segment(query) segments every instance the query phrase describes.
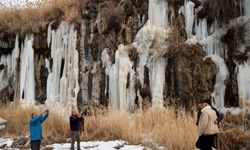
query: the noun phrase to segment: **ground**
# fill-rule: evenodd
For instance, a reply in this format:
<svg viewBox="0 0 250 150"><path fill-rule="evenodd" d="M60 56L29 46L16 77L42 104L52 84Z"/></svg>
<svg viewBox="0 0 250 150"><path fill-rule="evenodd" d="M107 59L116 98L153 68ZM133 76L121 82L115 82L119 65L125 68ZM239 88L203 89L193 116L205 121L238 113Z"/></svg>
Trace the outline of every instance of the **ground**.
<svg viewBox="0 0 250 150"><path fill-rule="evenodd" d="M114 150L118 149L123 150L142 150L146 148L140 145L129 145L127 142L118 140L115 141L106 141L108 142L100 141L95 141L81 142L80 147L81 145L81 150L86 150L84 149L93 150ZM45 149L63 150L70 149L70 143L58 144L57 143L55 144L46 146ZM0 149L4 147L6 147L3 149L10 149L11 145L12 145L13 141L12 139L4 138L0 138ZM163 150L165 148L158 148ZM76 149L76 145L75 143L75 147ZM14 147L13 149L15 149Z"/></svg>

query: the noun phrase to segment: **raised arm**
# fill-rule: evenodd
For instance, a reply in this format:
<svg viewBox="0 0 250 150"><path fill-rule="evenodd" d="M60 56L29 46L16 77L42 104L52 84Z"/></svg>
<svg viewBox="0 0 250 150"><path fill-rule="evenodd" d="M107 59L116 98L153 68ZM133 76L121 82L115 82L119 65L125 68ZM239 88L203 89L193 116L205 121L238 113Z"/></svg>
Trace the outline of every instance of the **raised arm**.
<svg viewBox="0 0 250 150"><path fill-rule="evenodd" d="M42 123L48 118L49 114L49 110L47 109L42 113L43 115L43 116L41 120L41 124Z"/></svg>
<svg viewBox="0 0 250 150"><path fill-rule="evenodd" d="M48 114L44 115L41 119L41 123L42 123L47 119L49 115Z"/></svg>
<svg viewBox="0 0 250 150"><path fill-rule="evenodd" d="M37 122L41 121L41 120L43 117L43 115L41 114L35 118L31 119L30 123L33 124L37 123Z"/></svg>

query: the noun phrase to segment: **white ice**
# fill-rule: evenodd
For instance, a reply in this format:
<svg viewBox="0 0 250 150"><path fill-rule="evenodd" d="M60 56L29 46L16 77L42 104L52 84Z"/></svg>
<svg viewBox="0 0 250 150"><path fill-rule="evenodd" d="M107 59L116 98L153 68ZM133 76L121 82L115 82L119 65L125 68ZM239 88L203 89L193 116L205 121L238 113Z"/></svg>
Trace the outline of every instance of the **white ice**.
<svg viewBox="0 0 250 150"><path fill-rule="evenodd" d="M57 30L51 30L51 27L48 28L48 40L47 38L48 43L51 48L51 56L53 60L52 70L49 69L49 74L47 82L47 97L46 104L50 105L50 106L54 105L58 105L62 107L68 106L69 108L73 105L75 106L77 102L76 101L77 96L79 91L78 75L79 71L78 63L79 57L78 51L76 49L77 36L77 32L74 28L73 24L71 25L66 22L62 22ZM49 64L48 60L45 60L47 68L49 68Z"/></svg>
<svg viewBox="0 0 250 150"><path fill-rule="evenodd" d="M214 105L217 109L221 109L225 107L225 104L224 99L226 86L225 86L224 82L228 77L228 70L226 65L224 59L217 55L210 55L205 58L211 58L214 63L215 63L218 71L216 77L216 82L214 86L214 99L213 103Z"/></svg>
<svg viewBox="0 0 250 150"><path fill-rule="evenodd" d="M249 61L242 64L238 65L238 75L237 79L238 81L238 85L239 97L243 100L248 100L250 103L250 77L249 79L250 75L250 61L248 60Z"/></svg>
<svg viewBox="0 0 250 150"><path fill-rule="evenodd" d="M127 112L127 111L132 110L133 110L133 107L136 95L135 94L134 85L135 79L134 81L135 72L133 69L133 64L128 55L129 51L132 47L129 45L130 46L119 45L119 47L115 55L115 63L113 64L108 72L109 76L109 92L110 106L112 109L116 109ZM104 59L106 57L103 57L103 61ZM107 64L109 61L106 63L103 64Z"/></svg>
<svg viewBox="0 0 250 150"><path fill-rule="evenodd" d="M167 40L169 31L162 27L154 25L151 25L149 21L144 26L138 33L136 36L134 45L137 45L137 50L139 57L139 65L137 68L137 73L139 77L140 82L143 87L144 83L144 69L146 66L149 70L150 90L151 90L152 102L153 106L163 106L163 93L165 82L165 70L167 63L167 59L164 55L168 52L168 45Z"/></svg>
<svg viewBox="0 0 250 150"><path fill-rule="evenodd" d="M186 26L185 30L186 28L187 37L190 38L192 37L193 26L194 20L194 8L195 4L191 1L185 1L185 8L184 6L185 10L185 28Z"/></svg>
<svg viewBox="0 0 250 150"><path fill-rule="evenodd" d="M172 20L175 14L174 15L174 10L170 8L167 1L165 0L149 0L149 7L148 14L150 23L155 25L158 26L164 27L166 28L171 24L171 20Z"/></svg>
<svg viewBox="0 0 250 150"><path fill-rule="evenodd" d="M24 101L26 102L24 103L33 105L35 102L35 84L34 65L34 51L33 46L34 38L33 34L27 34L26 37L21 49L21 58L20 77L20 99L26 100Z"/></svg>

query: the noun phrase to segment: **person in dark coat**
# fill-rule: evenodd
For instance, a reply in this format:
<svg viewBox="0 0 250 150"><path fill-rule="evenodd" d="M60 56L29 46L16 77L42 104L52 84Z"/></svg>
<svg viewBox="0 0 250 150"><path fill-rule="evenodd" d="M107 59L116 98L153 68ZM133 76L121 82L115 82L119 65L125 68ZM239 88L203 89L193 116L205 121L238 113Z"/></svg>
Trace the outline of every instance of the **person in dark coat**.
<svg viewBox="0 0 250 150"><path fill-rule="evenodd" d="M81 115L77 114L77 112L75 108L73 108L72 111L72 113L69 120L70 121L71 137L71 150L74 150L74 145L76 140L77 142L77 150L80 150L80 134L79 130L80 128L80 124L83 120L83 117Z"/></svg>
<svg viewBox="0 0 250 150"><path fill-rule="evenodd" d="M30 130L30 138L31 150L40 150L40 148L41 140L43 139L42 132L42 123L48 118L49 114L49 110L45 110L44 112L39 115L35 112L31 114L31 119L29 124Z"/></svg>

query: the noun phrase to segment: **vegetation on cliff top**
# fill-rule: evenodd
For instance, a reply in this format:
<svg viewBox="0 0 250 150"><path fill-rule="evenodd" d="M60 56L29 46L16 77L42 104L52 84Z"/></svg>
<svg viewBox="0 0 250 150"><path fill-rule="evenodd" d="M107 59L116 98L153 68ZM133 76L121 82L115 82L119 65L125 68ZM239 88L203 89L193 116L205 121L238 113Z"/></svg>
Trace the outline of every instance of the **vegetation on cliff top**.
<svg viewBox="0 0 250 150"><path fill-rule="evenodd" d="M86 1L87 0L47 0L41 3L40 3L33 7L13 8L4 8L0 9L0 32L14 32L14 33L18 32L23 34L24 33L38 33L42 31L46 30L47 25L53 21L58 22L62 20L64 20L70 22L76 21L80 19L81 17L81 9L84 5Z"/></svg>

